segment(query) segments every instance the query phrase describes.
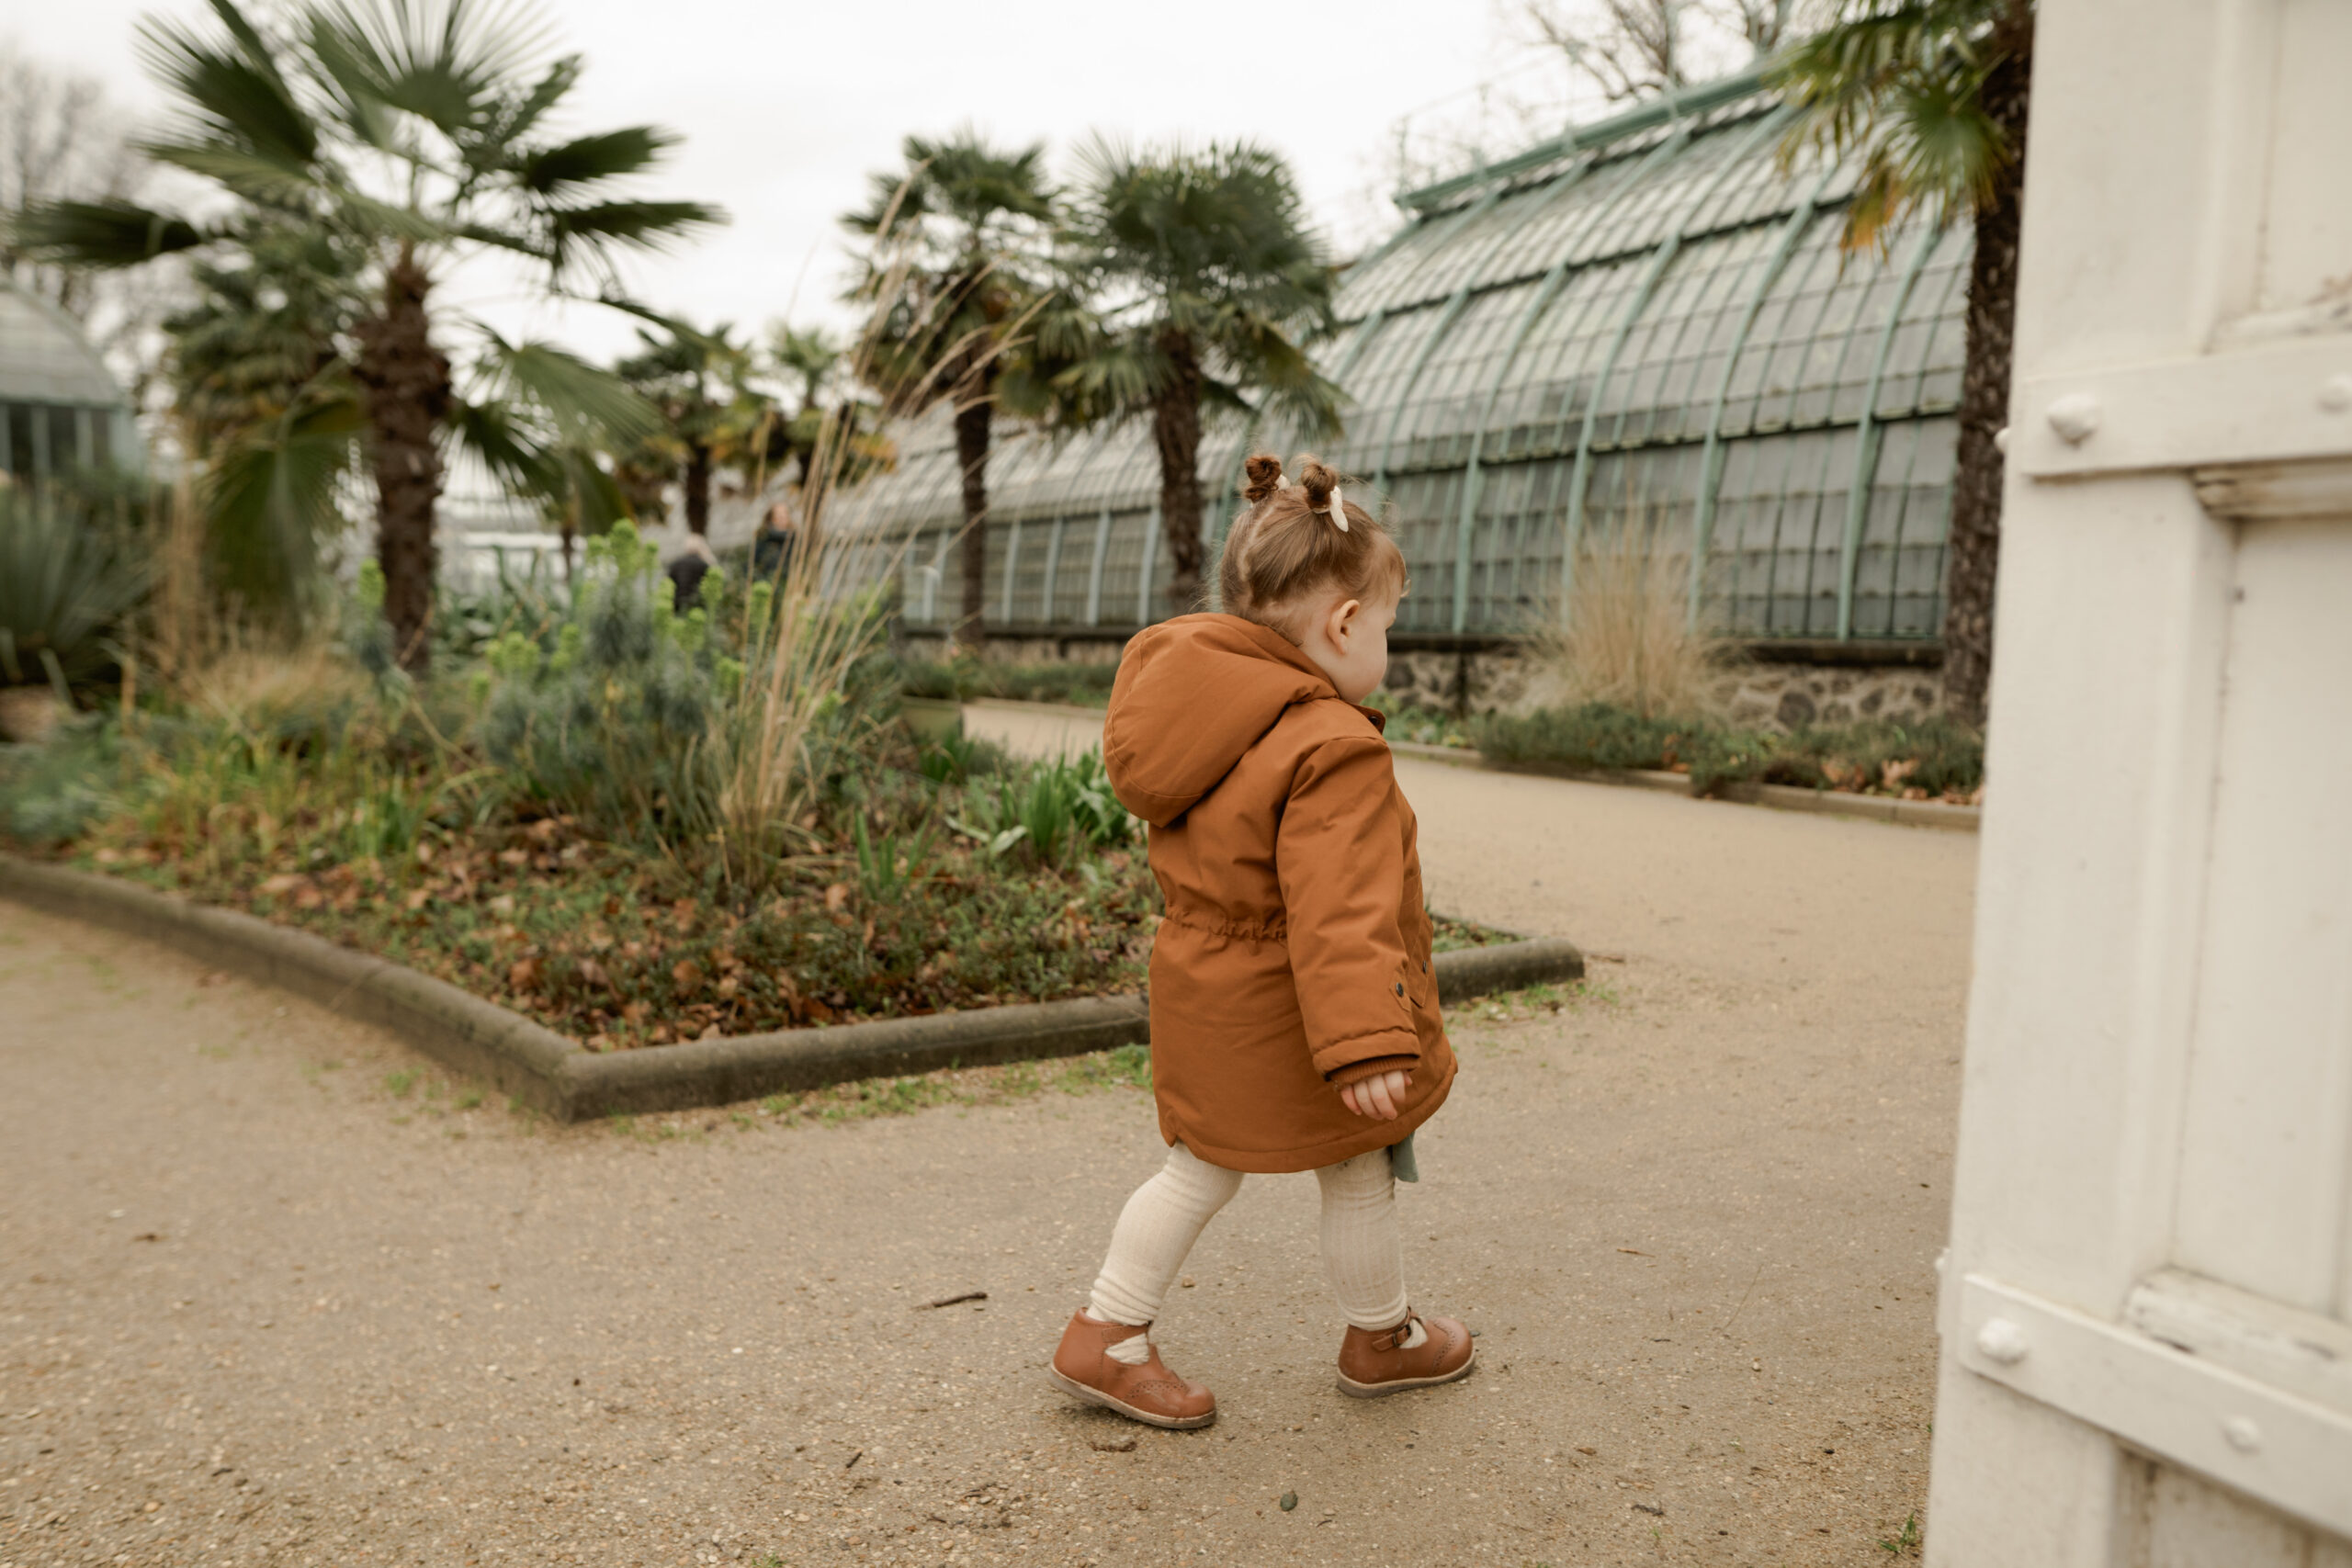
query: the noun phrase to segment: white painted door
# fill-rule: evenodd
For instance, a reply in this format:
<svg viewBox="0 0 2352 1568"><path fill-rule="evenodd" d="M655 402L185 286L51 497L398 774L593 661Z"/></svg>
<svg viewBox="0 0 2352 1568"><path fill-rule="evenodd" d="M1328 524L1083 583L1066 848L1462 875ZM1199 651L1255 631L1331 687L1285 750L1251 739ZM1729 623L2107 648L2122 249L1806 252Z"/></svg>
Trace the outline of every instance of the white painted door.
<svg viewBox="0 0 2352 1568"><path fill-rule="evenodd" d="M2038 44L1976 952L1953 1219L1939 1316L1943 1345L1927 1554L1933 1562L2007 1568L2352 1568L2352 6L2342 0L2044 0Z"/></svg>

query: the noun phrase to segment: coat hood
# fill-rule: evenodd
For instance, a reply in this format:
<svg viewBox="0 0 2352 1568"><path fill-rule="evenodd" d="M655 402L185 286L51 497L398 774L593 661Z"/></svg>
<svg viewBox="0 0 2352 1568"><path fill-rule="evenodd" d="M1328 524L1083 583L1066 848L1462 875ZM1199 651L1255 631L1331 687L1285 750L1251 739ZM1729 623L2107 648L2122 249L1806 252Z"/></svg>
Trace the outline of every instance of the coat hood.
<svg viewBox="0 0 2352 1568"><path fill-rule="evenodd" d="M1104 733L1104 764L1115 795L1128 810L1155 826L1167 827L1204 797L1295 703L1340 699L1329 681L1306 654L1276 632L1236 616L1197 613L1148 627L1127 642L1110 701ZM1373 710L1358 708L1377 727L1382 719Z"/></svg>

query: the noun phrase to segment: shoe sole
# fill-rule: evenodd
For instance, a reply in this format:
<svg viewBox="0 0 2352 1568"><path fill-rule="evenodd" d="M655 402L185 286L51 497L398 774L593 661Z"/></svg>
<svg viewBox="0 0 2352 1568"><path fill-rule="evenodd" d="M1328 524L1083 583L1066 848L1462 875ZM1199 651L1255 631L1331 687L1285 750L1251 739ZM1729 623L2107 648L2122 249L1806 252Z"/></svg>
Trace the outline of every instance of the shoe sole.
<svg viewBox="0 0 2352 1568"><path fill-rule="evenodd" d="M1366 1399L1384 1397L1395 1393L1446 1384L1467 1377L1476 1366L1475 1344L1470 1358L1458 1369L1438 1376L1398 1380L1374 1384L1356 1382L1341 1372L1337 1379L1338 1391L1350 1397Z"/></svg>
<svg viewBox="0 0 2352 1568"><path fill-rule="evenodd" d="M1188 1430L1204 1427L1214 1423L1217 1416L1215 1408L1198 1416L1179 1417L1158 1415L1139 1409L1100 1391L1079 1382L1049 1366L1047 1370L1049 1381L1061 1391L1083 1402L1107 1409L1140 1423L1163 1429Z"/></svg>

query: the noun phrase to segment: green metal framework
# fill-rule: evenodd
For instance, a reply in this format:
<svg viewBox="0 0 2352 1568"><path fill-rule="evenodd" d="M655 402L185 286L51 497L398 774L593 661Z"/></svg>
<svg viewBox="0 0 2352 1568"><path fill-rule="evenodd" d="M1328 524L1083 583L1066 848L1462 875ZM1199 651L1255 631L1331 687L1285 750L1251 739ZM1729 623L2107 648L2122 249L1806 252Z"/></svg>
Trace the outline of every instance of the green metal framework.
<svg viewBox="0 0 2352 1568"><path fill-rule="evenodd" d="M1779 155L1785 107L1751 74L1651 103L1464 177L1400 197L1410 221L1347 275L1340 300L1343 327L1322 363L1350 394L1347 437L1323 455L1346 472L1371 475L1415 577L1398 627L1406 635L1484 637L1529 631L1564 615L1580 543L1624 541L1690 559L1689 615L1715 629L1751 638L1918 639L1937 634L1960 378L1968 233L1921 225L1894 236L1885 254L1845 253L1838 242L1852 170ZM998 630L1122 633L1163 615L1169 559L1149 432L1138 424L1061 443L1014 434L1000 440L990 472L989 604ZM847 498L848 581L900 574L906 618L917 626L952 622L954 595L939 592L960 513L952 430L943 415L903 430L899 468ZM1203 444L1204 536L1215 547L1237 506L1240 458L1258 443L1293 452L1255 421L1216 428Z"/></svg>

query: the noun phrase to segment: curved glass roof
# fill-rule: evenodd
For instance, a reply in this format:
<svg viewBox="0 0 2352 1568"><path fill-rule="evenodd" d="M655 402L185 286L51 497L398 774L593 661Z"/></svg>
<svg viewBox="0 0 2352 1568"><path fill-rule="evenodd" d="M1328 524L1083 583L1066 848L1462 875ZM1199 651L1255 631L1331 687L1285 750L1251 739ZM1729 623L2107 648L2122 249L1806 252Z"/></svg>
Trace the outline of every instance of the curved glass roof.
<svg viewBox="0 0 2352 1568"><path fill-rule="evenodd" d="M103 468L141 459L137 436L125 394L72 319L47 302L0 279L0 472L20 480L39 481L75 468Z"/></svg>
<svg viewBox="0 0 2352 1568"><path fill-rule="evenodd" d="M1520 634L1556 618L1573 560L1629 535L1695 570L1690 600L1704 625L1746 638L1923 638L1937 635L1959 391L1969 234L1920 224L1892 234L1883 254L1843 254L1838 240L1852 170L1778 157L1786 108L1748 76L1646 106L1464 178L1400 197L1412 220L1346 275L1340 301L1343 330L1317 357L1350 395L1345 436L1321 455L1380 491L1414 576L1396 629L1408 638ZM1060 443L1006 432L991 457L988 618L992 631L1124 630L1164 615L1170 560L1158 519L1159 466L1147 426ZM858 580L898 574L910 625L944 625L959 593L951 546L962 520L952 430L942 413L902 431L900 467L860 491L844 564ZM1227 425L1204 439L1204 534L1215 539L1236 509L1238 460L1250 449L1298 450L1290 433Z"/></svg>
<svg viewBox="0 0 2352 1568"><path fill-rule="evenodd" d="M99 357L73 322L47 303L0 280L0 401L115 408L126 405L124 394Z"/></svg>

